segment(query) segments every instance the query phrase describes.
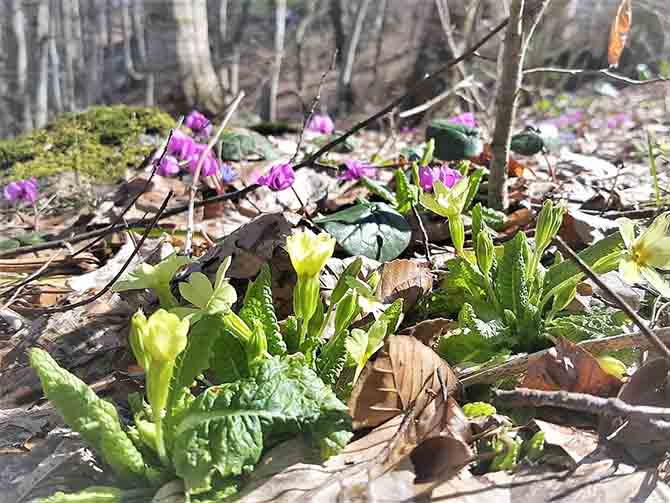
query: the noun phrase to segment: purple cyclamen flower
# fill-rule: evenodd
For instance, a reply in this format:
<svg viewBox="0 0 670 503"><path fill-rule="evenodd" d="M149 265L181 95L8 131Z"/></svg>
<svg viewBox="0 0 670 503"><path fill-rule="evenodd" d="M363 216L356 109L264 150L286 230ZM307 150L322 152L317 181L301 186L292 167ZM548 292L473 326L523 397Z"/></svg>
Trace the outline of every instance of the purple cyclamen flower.
<svg viewBox="0 0 670 503"><path fill-rule="evenodd" d="M367 177L371 177L375 175L376 169L359 161L346 161L345 163L346 169L338 177L339 180L351 181L355 180L359 180L363 176Z"/></svg>
<svg viewBox="0 0 670 503"><path fill-rule="evenodd" d="M239 177L239 173L234 169L232 165L226 163L222 163L219 170L219 173L223 182L227 184L231 183L233 181Z"/></svg>
<svg viewBox="0 0 670 503"><path fill-rule="evenodd" d="M192 153L187 157L188 169L192 175L195 175L198 163L205 150L208 146L204 144L194 143ZM216 174L219 168L219 164L216 158L210 150L204 160L201 169L201 176L212 176Z"/></svg>
<svg viewBox="0 0 670 503"><path fill-rule="evenodd" d="M332 119L327 115L320 115L316 114L318 115L314 115L308 124L307 129L314 132L318 132L324 134L331 134L334 130L334 124Z"/></svg>
<svg viewBox="0 0 670 503"><path fill-rule="evenodd" d="M447 188L452 188L462 177L459 171L452 169L445 165L437 168L424 167L419 169L419 182L422 188L426 192L431 192L433 188L433 184L437 181L441 181Z"/></svg>
<svg viewBox="0 0 670 503"><path fill-rule="evenodd" d="M462 113L464 114L457 115L450 118L448 120L453 123L465 125L466 126L472 128L476 127L476 123L474 115L471 113Z"/></svg>
<svg viewBox="0 0 670 503"><path fill-rule="evenodd" d="M39 189L37 181L34 177L28 180L21 180L9 183L4 189L4 197L11 202L15 202L24 201L34 205L38 197L38 191Z"/></svg>
<svg viewBox="0 0 670 503"><path fill-rule="evenodd" d="M178 160L174 157L169 155L164 155L158 166L157 173L161 176L173 176L179 173L180 169L178 164Z"/></svg>
<svg viewBox="0 0 670 503"><path fill-rule="evenodd" d="M168 154L176 157L181 160L185 160L193 154L195 150L196 143L191 137L179 130L174 130L167 147L167 152Z"/></svg>
<svg viewBox="0 0 670 503"><path fill-rule="evenodd" d="M631 118L629 114L623 113L619 113L607 119L607 127L611 129L619 127L630 127L635 125Z"/></svg>
<svg viewBox="0 0 670 503"><path fill-rule="evenodd" d="M210 136L212 131L212 127L211 123L207 117L203 114L196 110L194 110L185 118L184 124L194 132L194 133L206 136Z"/></svg>
<svg viewBox="0 0 670 503"><path fill-rule="evenodd" d="M272 191L281 191L291 187L295 179L295 173L291 164L276 164L271 167L267 175L260 176L257 180L258 185L269 187Z"/></svg>

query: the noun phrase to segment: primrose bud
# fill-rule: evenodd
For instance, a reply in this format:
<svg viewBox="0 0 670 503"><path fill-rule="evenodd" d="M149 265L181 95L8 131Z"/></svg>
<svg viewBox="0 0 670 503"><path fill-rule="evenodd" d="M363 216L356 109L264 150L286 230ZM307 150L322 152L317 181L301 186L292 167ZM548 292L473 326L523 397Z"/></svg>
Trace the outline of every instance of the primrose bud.
<svg viewBox="0 0 670 503"><path fill-rule="evenodd" d="M374 293L381 278L379 271L375 270L368 277L366 281L366 282L370 287L372 292Z"/></svg>
<svg viewBox="0 0 670 503"><path fill-rule="evenodd" d="M263 357L268 354L268 345L263 325L260 320L254 319L254 328L251 336L246 346L247 361L252 362Z"/></svg>
<svg viewBox="0 0 670 503"><path fill-rule="evenodd" d="M350 288L346 281L346 277L351 277L356 278L360 272L363 263L361 257L358 257L346 267L338 279L335 287L332 292L330 300L331 304L337 304L349 289Z"/></svg>
<svg viewBox="0 0 670 503"><path fill-rule="evenodd" d="M345 295L337 305L335 317L335 334L338 334L345 330L350 324L353 319L356 315L358 311L357 292L350 291Z"/></svg>
<svg viewBox="0 0 670 503"><path fill-rule="evenodd" d="M480 232L477 238L476 249L476 255L477 263L481 272L486 276L488 275L492 267L494 258L494 245L491 237L488 232L484 231L485 232Z"/></svg>
<svg viewBox="0 0 670 503"><path fill-rule="evenodd" d="M142 310L138 310L132 317L129 338L129 342L133 353L138 363L145 371L148 370L150 362L150 358L146 351L144 346L148 333L148 325L146 317Z"/></svg>

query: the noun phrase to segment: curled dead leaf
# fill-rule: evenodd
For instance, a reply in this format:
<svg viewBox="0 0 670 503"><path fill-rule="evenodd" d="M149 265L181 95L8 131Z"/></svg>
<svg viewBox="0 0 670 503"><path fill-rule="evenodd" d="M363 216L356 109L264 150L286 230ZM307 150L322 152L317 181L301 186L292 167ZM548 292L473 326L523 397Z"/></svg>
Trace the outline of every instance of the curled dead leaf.
<svg viewBox="0 0 670 503"><path fill-rule="evenodd" d="M617 10L617 12L610 28L609 42L608 47L608 62L610 66L614 67L618 66L622 53L625 47L632 23L632 0L622 0Z"/></svg>
<svg viewBox="0 0 670 503"><path fill-rule="evenodd" d="M382 268L380 281L377 292L379 297L386 303L391 303L399 298L403 299L404 312L408 312L414 306L420 297L432 289L433 280L429 264L407 259L397 259L384 264Z"/></svg>
<svg viewBox="0 0 670 503"><path fill-rule="evenodd" d="M448 364L433 351L415 338L404 336L394 336L389 338L375 360L368 362L353 390L349 403L349 410L353 420L354 429L369 428L374 427L413 407L423 408L432 395L442 392L442 386L438 377L438 370L442 377L447 394L452 394L460 388L460 384Z"/></svg>
<svg viewBox="0 0 670 503"><path fill-rule="evenodd" d="M593 355L569 340L559 337L555 347L537 357L531 357L529 360L527 373L520 387L550 391L567 391L583 393L606 397L615 395L621 386L621 380L607 373L602 369Z"/></svg>

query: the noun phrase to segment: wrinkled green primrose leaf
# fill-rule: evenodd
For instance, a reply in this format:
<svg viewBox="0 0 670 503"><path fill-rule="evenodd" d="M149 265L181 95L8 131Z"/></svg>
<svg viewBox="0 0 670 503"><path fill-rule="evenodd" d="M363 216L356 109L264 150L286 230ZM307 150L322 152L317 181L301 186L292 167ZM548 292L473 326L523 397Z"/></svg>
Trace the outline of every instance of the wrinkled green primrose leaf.
<svg viewBox="0 0 670 503"><path fill-rule="evenodd" d="M411 228L403 216L385 203L371 203L359 201L357 205L328 216L316 220L328 233L335 237L339 245L352 255L361 255L382 262L392 260L399 256L409 245L411 238Z"/></svg>

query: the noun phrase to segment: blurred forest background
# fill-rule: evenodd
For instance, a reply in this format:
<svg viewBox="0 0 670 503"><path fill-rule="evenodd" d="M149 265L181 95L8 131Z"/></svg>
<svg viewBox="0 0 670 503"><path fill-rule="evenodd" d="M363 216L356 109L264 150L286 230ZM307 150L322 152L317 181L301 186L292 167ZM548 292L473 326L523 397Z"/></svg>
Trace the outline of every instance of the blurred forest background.
<svg viewBox="0 0 670 503"><path fill-rule="evenodd" d="M240 89L247 93L241 110L248 121L300 120L318 89L322 76L328 71L322 88L321 111L351 121L402 94L407 85L438 67L487 32L508 14L509 0L0 0L4 14L0 20L0 137L10 137L44 125L61 112L82 110L91 105L120 103L156 105L177 115L194 107L216 116L221 114ZM606 67L608 30L619 0L553 0L535 36L525 67L551 66L598 69ZM428 111L434 113L445 107L491 112L502 39L498 38L474 58L460 65L421 96L415 96L408 108L440 95L450 96ZM669 70L670 38L663 31L669 24L668 0L636 0L633 27L620 68L621 73L638 78L643 63L655 73ZM540 73L527 81L534 88L548 88L557 93L584 84L568 76Z"/></svg>

